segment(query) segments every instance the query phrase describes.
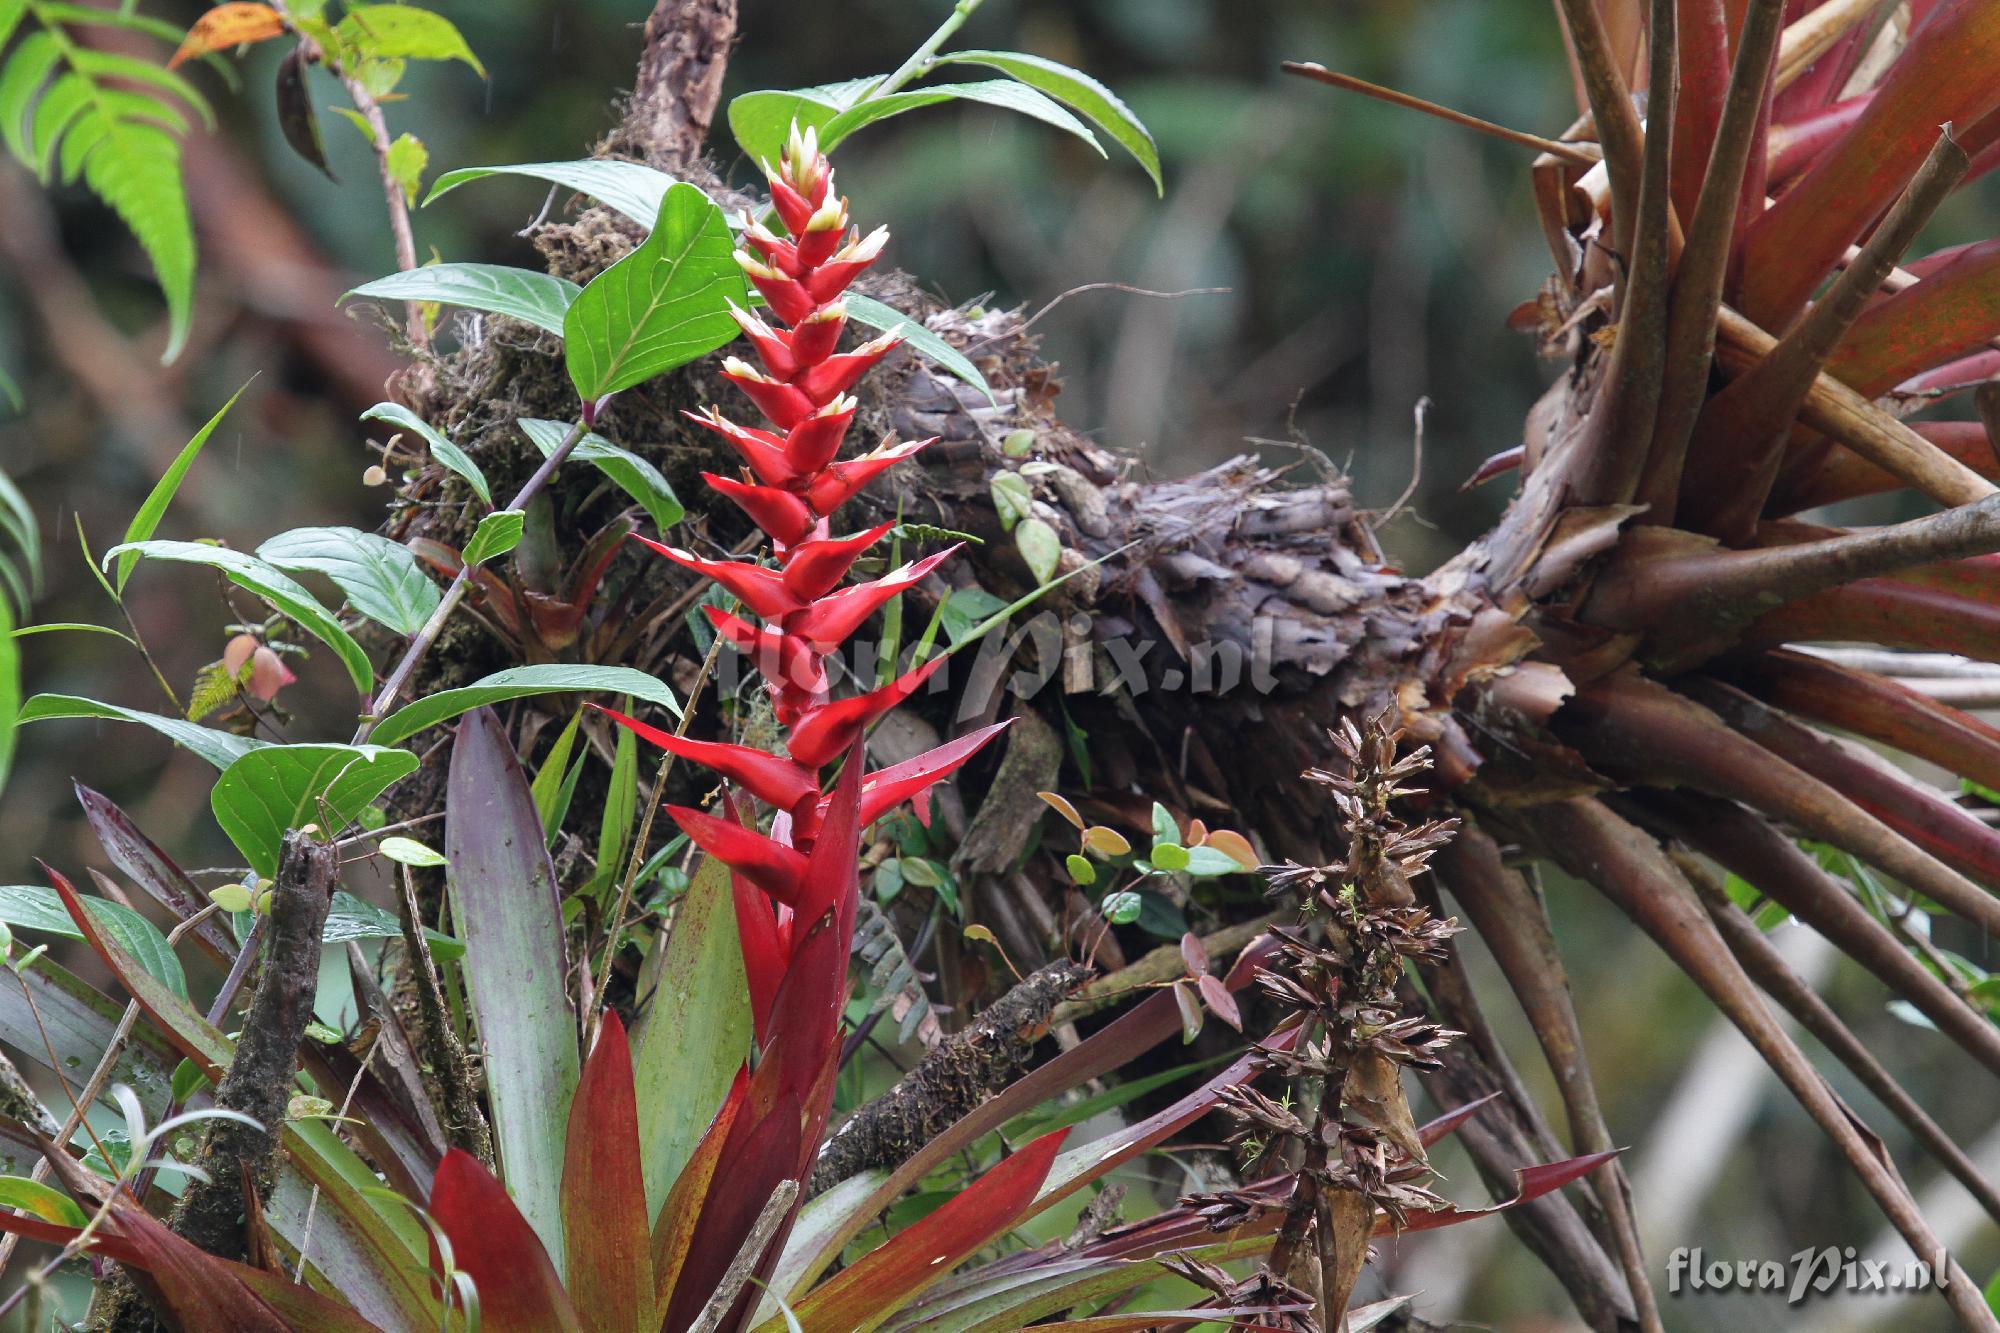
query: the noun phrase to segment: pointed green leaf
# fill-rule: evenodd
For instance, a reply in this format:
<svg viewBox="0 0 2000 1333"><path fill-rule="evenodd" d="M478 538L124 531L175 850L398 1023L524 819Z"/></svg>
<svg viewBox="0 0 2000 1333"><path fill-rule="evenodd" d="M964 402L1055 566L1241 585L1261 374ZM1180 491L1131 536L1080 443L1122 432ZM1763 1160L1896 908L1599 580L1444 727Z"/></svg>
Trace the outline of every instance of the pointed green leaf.
<svg viewBox="0 0 2000 1333"><path fill-rule="evenodd" d="M1163 184L1157 148L1145 126L1109 88L1085 73L1039 56L1017 52L982 50L953 51L939 57L939 63L967 63L995 68L1059 100L1087 118L1135 157L1163 196Z"/></svg>
<svg viewBox="0 0 2000 1333"><path fill-rule="evenodd" d="M484 79L486 72L455 25L440 14L411 5L385 3L381 4L349 4L335 32L340 42L371 60L410 59L441 61L458 60L467 64Z"/></svg>
<svg viewBox="0 0 2000 1333"><path fill-rule="evenodd" d="M126 530L123 540L127 543L141 542L151 538L199 453L221 421L248 387L247 383L226 402L188 442L149 493ZM141 559L139 551L131 551L119 557L114 583L121 593L132 570Z"/></svg>
<svg viewBox="0 0 2000 1333"><path fill-rule="evenodd" d="M938 334L906 314L870 297L851 290L843 295L842 302L850 318L859 323L883 332L894 332L914 351L939 364L977 390L991 402L997 402L984 376L972 361Z"/></svg>
<svg viewBox="0 0 2000 1333"><path fill-rule="evenodd" d="M595 432L588 433L576 444L569 458L591 463L644 508L660 532L679 522L685 511L668 482L653 464L638 455L616 445ZM572 427L567 423L538 419L519 419L518 423L544 457L550 457L568 436Z"/></svg>
<svg viewBox="0 0 2000 1333"><path fill-rule="evenodd" d="M410 704L381 721L371 734L377 744L395 744L425 729L479 707L525 697L554 693L597 692L625 694L660 705L679 717L681 709L670 688L655 677L632 668L570 664L543 664L507 669L460 688L439 692Z"/></svg>
<svg viewBox="0 0 2000 1333"><path fill-rule="evenodd" d="M496 510L482 518L473 535L461 553L461 560L467 566L474 566L512 551L521 542L525 527L525 512L517 509Z"/></svg>
<svg viewBox="0 0 2000 1333"><path fill-rule="evenodd" d="M407 408L392 402L383 402L361 414L361 420L377 420L414 432L425 441L436 461L465 480L488 506L493 503L488 484L483 472L465 451L447 439L444 435Z"/></svg>
<svg viewBox="0 0 2000 1333"><path fill-rule="evenodd" d="M1091 130L1057 102L1025 84L1006 79L970 83L930 85L857 102L819 127L821 149L829 150L863 127L910 111L953 101L967 101L1013 111L1047 123L1082 139L1104 157L1106 153Z"/></svg>
<svg viewBox="0 0 2000 1333"><path fill-rule="evenodd" d="M125 708L81 697L46 693L30 697L21 708L20 724L51 719L86 718L129 722L147 726L220 769L225 769L251 751L266 746L265 742L208 728L180 719Z"/></svg>
<svg viewBox="0 0 2000 1333"><path fill-rule="evenodd" d="M328 837L340 830L390 786L419 767L417 755L380 746L305 745L268 745L240 758L226 769L211 792L211 806L218 823L261 877L274 877L286 832L314 824Z"/></svg>
<svg viewBox="0 0 2000 1333"><path fill-rule="evenodd" d="M547 181L590 196L650 230L655 226L662 198L676 178L643 164L623 161L587 159L567 162L549 162L461 168L438 177L424 202L426 206L463 184L497 175L516 175Z"/></svg>
<svg viewBox="0 0 2000 1333"><path fill-rule="evenodd" d="M721 209L695 186L676 183L664 195L657 224L642 245L595 278L570 307L564 321L565 355L572 380L581 398L591 402L672 369L732 341L740 333L727 308L731 300L740 306L748 302L747 285L733 257L734 243Z"/></svg>
<svg viewBox="0 0 2000 1333"><path fill-rule="evenodd" d="M297 528L269 539L257 548L257 555L274 566L292 572L325 573L346 595L355 611L405 636L417 633L442 598L435 584L425 575L409 549L386 538L349 527Z"/></svg>
<svg viewBox="0 0 2000 1333"><path fill-rule="evenodd" d="M183 999L188 996L183 968L162 932L150 920L125 905L96 897L80 898L95 923L147 971ZM37 885L0 885L0 921L11 927L80 940L84 938L55 890Z"/></svg>
<svg viewBox="0 0 2000 1333"><path fill-rule="evenodd" d="M391 274L350 290L346 297L361 296L387 300L433 302L475 309L516 318L559 336L563 335L565 313L581 291L574 282L537 271L500 265L476 263L440 263Z"/></svg>

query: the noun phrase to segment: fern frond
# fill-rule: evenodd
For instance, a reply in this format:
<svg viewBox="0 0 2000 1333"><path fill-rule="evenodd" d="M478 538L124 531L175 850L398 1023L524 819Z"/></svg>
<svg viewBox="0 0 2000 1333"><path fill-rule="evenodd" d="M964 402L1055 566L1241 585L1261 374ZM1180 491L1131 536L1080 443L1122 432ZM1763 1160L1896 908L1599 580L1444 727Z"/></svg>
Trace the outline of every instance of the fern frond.
<svg viewBox="0 0 2000 1333"><path fill-rule="evenodd" d="M40 539L33 513L25 498L5 473L0 473L0 603L5 603L9 597L24 619L27 615L32 595L39 590L41 578Z"/></svg>
<svg viewBox="0 0 2000 1333"><path fill-rule="evenodd" d="M44 0L0 0L0 49L19 27L34 25L0 60L0 145L45 183L82 181L130 229L152 266L166 299L171 325L165 360L172 360L184 344L191 318L196 251L182 171L180 137L189 131L189 113L211 128L215 118L206 100L190 82L160 65L133 56L88 47L71 36L69 24L112 26L157 37L174 35L172 27L140 14Z"/></svg>

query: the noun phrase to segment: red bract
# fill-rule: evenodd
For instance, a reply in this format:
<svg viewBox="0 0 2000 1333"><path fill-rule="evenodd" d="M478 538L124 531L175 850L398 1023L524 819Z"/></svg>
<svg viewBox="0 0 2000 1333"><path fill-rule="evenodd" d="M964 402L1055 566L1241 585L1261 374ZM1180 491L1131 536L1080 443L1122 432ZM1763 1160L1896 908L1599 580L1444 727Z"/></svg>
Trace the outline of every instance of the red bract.
<svg viewBox="0 0 2000 1333"><path fill-rule="evenodd" d="M762 368L731 357L722 370L765 416L768 425L742 426L709 407L690 417L727 440L747 469L741 478L709 476L709 483L773 539L769 562L710 559L647 539L648 548L722 585L764 624L705 607L718 632L757 663L788 736L784 752L681 739L606 710L615 721L669 751L713 770L777 811L767 835L740 818L732 800L724 815L673 806L667 812L696 845L732 868L738 927L761 1057L736 1110L718 1120L709 1151L735 1202L704 1221L673 1292L668 1328L678 1327L734 1255L761 1202L781 1179L803 1179L829 1111L857 901L860 830L908 798L919 803L1002 728L989 727L881 771L863 773L861 737L867 727L929 680L943 659L920 665L881 689L837 701L830 698L825 660L891 598L928 576L952 551L929 555L868 582L839 587L853 565L890 530L888 523L848 536L832 536L831 512L885 469L914 455L930 441L888 444L846 462L836 461L857 409L847 391L901 342L888 334L839 352L846 317L839 295L880 254L887 233L858 236L813 136L795 133L770 178L774 209L787 235L748 219L737 259L768 305L763 314L734 313ZM822 768L845 757L843 780L832 796L821 796Z"/></svg>

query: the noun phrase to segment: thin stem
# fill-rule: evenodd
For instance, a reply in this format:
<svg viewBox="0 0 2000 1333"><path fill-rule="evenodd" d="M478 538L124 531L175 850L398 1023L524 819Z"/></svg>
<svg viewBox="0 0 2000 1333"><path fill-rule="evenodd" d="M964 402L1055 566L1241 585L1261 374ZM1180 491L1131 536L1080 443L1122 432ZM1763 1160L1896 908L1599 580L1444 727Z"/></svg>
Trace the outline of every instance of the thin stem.
<svg viewBox="0 0 2000 1333"><path fill-rule="evenodd" d="M402 658L391 672L372 704L371 712L356 731L352 744L362 744L408 683L417 666L441 633L450 616L463 599L470 586L471 565L462 565L434 611L411 640ZM587 422L579 421L506 506L510 510L523 509L545 486L588 431Z"/></svg>
<svg viewBox="0 0 2000 1333"><path fill-rule="evenodd" d="M931 60L947 40L980 8L985 0L957 0L952 13L911 55L904 63L871 90L861 101L876 100L898 91L914 79L927 72Z"/></svg>
<svg viewBox="0 0 2000 1333"><path fill-rule="evenodd" d="M620 943L639 871L644 863L647 845L662 797L664 785L677 757L669 751L663 758L657 771L623 880L595 989L595 1002L591 1007L585 1046L589 1049L600 1023L610 974ZM718 633L713 638L685 705L675 734L677 738L684 737L696 711L696 703L710 676L722 643L722 635Z"/></svg>

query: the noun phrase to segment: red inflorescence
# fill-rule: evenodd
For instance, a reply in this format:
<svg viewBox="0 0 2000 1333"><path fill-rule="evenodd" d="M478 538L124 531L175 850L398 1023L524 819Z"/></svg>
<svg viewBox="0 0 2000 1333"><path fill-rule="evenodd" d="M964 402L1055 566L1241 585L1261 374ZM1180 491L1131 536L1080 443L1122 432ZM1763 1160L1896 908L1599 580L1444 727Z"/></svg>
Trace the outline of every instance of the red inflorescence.
<svg viewBox="0 0 2000 1333"><path fill-rule="evenodd" d="M705 608L717 631L759 667L789 738L783 756L744 746L683 739L617 714L610 715L651 743L711 769L778 812L768 837L730 817L675 806L666 811L695 844L732 867L760 1042L767 1040L770 1002L808 929L831 909L833 923L851 931L854 874L843 873L844 889L814 883L815 849L831 801L821 790L821 769L857 749L863 730L923 686L944 659L933 659L872 693L832 700L824 661L892 597L926 577L955 547L911 563L871 582L840 586L854 562L890 530L887 523L844 538L830 535L830 514L883 470L914 455L932 441L889 443L851 460L836 461L857 409L849 390L901 341L892 333L837 351L847 318L841 294L880 254L888 234L882 227L865 237L849 226L847 201L835 193L832 169L812 134L795 129L776 169L764 164L782 234L747 216L737 260L779 323L731 307L762 368L729 357L722 373L742 389L770 424L744 427L710 408L689 416L730 443L746 467L738 479L708 474L708 484L747 514L772 540L773 563L715 560L641 537L655 552L712 580L734 595L761 625L712 607ZM928 794L1002 728L994 725L861 779L855 840L864 825L908 799L927 820Z"/></svg>

